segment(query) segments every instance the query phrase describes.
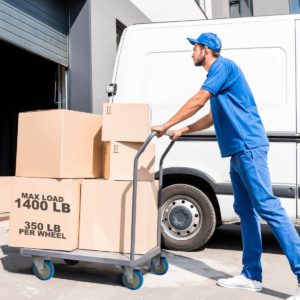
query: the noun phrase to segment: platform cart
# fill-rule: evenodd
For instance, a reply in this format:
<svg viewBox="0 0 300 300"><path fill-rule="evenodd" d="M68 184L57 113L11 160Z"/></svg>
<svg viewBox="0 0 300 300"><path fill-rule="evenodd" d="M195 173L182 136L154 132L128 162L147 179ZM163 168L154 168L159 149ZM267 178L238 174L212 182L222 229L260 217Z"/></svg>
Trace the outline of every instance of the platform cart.
<svg viewBox="0 0 300 300"><path fill-rule="evenodd" d="M82 250L78 249L71 252L25 248L21 248L20 253L24 256L31 256L33 261L32 268L33 274L38 278L42 280L48 280L52 278L54 274L54 267L50 258L57 258L62 259L69 265L74 265L81 261L105 264L119 266L123 269L121 279L123 285L128 288L134 290L139 289L143 283L143 275L137 267L147 262L150 262L150 270L157 275L164 275L168 270L168 262L166 258L161 255L161 215L162 195L163 173L163 162L165 157L175 142L171 141L161 157L159 165L159 180L158 203L157 246L147 253L143 255L135 254L136 213L136 208L138 172L138 162L139 158L150 142L157 134L157 132L152 132L143 144L137 153L134 160L133 184L132 207L131 244L130 255L126 254L110 252Z"/></svg>

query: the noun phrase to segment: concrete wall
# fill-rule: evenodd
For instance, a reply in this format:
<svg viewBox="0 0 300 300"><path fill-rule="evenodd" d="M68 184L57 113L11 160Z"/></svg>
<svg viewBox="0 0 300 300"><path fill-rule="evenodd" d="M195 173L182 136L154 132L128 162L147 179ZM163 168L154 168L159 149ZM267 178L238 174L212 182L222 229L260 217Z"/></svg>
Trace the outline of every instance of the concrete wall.
<svg viewBox="0 0 300 300"><path fill-rule="evenodd" d="M230 17L229 12L229 0L211 0L212 20L213 19L224 18L228 18Z"/></svg>
<svg viewBox="0 0 300 300"><path fill-rule="evenodd" d="M212 1L210 0L205 0L205 12L208 19L212 19Z"/></svg>
<svg viewBox="0 0 300 300"><path fill-rule="evenodd" d="M253 4L254 16L272 15L285 14L289 14L289 0L253 0Z"/></svg>
<svg viewBox="0 0 300 300"><path fill-rule="evenodd" d="M253 0L253 12L254 16L272 15L285 14L289 14L289 0ZM211 0L212 10L212 19L219 18L229 18L230 16L229 4L229 0ZM245 17L250 16L250 13L244 1L241 1L241 6L242 16ZM234 7L233 12L234 14Z"/></svg>
<svg viewBox="0 0 300 300"><path fill-rule="evenodd" d="M111 83L114 64L117 50L116 39L116 19L117 19L126 26L136 23L143 23L151 21L128 0L91 0L91 47L92 69L92 90L93 112L98 113L102 113L102 103L108 100L106 93L106 86Z"/></svg>
<svg viewBox="0 0 300 300"><path fill-rule="evenodd" d="M153 22L177 21L184 20L194 20L205 19L205 17L200 9L194 0L131 0L140 10L144 12L147 17ZM204 0L200 0L201 4L203 4Z"/></svg>
<svg viewBox="0 0 300 300"><path fill-rule="evenodd" d="M69 82L69 108L74 110L98 113L102 113L102 103L108 101L106 93L106 86L111 82L114 64L117 50L116 37L116 19L127 26L137 23L143 23L151 21L128 0L70 0L70 24L69 45L70 59Z"/></svg>
<svg viewBox="0 0 300 300"><path fill-rule="evenodd" d="M90 2L87 0L71 0L69 10L70 10L69 51L69 80L68 84L69 88L69 109L86 112L91 112L92 110L91 71L90 28Z"/></svg>

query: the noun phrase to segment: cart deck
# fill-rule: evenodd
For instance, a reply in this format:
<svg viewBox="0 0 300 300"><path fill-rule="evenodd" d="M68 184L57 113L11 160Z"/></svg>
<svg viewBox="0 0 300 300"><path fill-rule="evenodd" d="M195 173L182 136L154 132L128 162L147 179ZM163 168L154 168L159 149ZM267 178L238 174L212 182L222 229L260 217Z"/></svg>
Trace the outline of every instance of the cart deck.
<svg viewBox="0 0 300 300"><path fill-rule="evenodd" d="M134 261L130 260L130 254L123 254L119 253L109 252L90 250L85 250L77 249L69 252L65 251L44 250L40 249L21 248L21 255L26 256L35 256L57 258L67 260L81 261L98 263L122 266L135 267L144 263L156 255L160 254L161 250L158 246L147 253L142 255L135 254Z"/></svg>

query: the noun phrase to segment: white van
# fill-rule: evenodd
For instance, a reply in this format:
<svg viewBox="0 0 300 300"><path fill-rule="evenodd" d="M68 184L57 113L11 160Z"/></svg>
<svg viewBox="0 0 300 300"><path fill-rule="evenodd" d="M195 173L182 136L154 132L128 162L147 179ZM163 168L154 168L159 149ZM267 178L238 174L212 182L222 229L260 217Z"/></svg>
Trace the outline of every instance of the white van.
<svg viewBox="0 0 300 300"><path fill-rule="evenodd" d="M167 120L193 95L199 90L207 75L203 68L194 66L191 56L192 47L185 37L197 38L202 32L214 32L221 38L223 45L221 55L234 60L242 69L253 92L263 122L270 140L269 163L274 194L278 196L292 221L296 225L300 225L300 201L298 196L300 183L300 159L298 145L300 138L300 59L297 55L300 51L300 15L258 17L235 19L207 20L130 25L125 31L117 54L111 87L115 87L115 92L111 94L110 101L117 103L127 102L134 103L146 102L151 105L153 112L153 125L159 125ZM165 160L164 169L164 203L162 215L162 236L165 247L180 250L193 250L202 246L210 239L217 225L240 222L233 209L233 192L229 175L229 158L221 159L213 127L206 131L187 136L176 142ZM157 140L157 161L169 142L168 137ZM193 117L179 126L193 122L209 111L209 103Z"/></svg>

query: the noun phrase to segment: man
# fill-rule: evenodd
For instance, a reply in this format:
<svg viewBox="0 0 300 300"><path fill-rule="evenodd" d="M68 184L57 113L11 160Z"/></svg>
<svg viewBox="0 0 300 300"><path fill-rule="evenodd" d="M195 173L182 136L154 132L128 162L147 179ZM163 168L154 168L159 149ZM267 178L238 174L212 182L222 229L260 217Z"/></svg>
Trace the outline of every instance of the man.
<svg viewBox="0 0 300 300"><path fill-rule="evenodd" d="M267 162L267 156L269 143L254 100L252 93L242 72L234 62L220 56L221 42L217 35L213 33L203 33L196 39L187 38L194 47L192 56L195 66L201 66L208 72L207 77L199 92L186 102L180 110L168 121L162 125L151 128L158 132L158 136L165 134L169 128L192 116L210 100L211 109L209 113L194 123L181 129L170 131L174 140L183 134L203 130L214 125L219 146L222 157L231 156L230 173L234 194L234 210L240 216L243 245L243 269L241 274L228 279L220 279L216 284L229 288L240 288L255 291L262 291L262 271L261 262L262 246L259 216L267 222L282 248L288 259L292 270L296 274L298 281L297 294L288 300L300 300L300 237L281 206L279 199L273 195Z"/></svg>

